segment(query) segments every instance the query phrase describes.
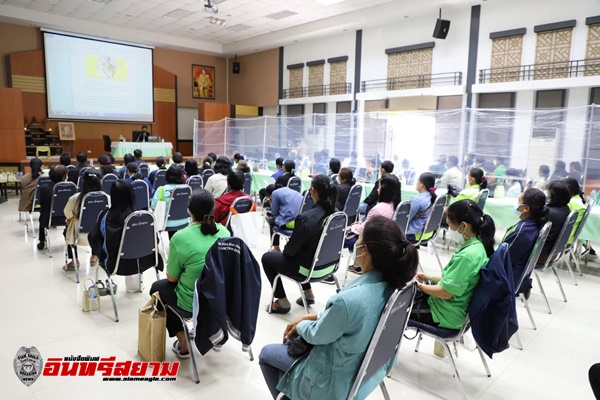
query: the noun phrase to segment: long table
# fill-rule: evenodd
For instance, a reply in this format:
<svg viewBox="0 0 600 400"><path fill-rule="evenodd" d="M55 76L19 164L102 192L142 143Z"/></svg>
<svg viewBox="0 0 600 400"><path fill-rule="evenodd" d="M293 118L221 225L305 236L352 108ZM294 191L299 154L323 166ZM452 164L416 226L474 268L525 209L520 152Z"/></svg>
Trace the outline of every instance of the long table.
<svg viewBox="0 0 600 400"><path fill-rule="evenodd" d="M111 152L114 158L121 158L126 154L133 154L134 150L138 149L142 150L144 158L151 157L160 157L158 156L169 157L172 155L173 145L169 142L111 142Z"/></svg>

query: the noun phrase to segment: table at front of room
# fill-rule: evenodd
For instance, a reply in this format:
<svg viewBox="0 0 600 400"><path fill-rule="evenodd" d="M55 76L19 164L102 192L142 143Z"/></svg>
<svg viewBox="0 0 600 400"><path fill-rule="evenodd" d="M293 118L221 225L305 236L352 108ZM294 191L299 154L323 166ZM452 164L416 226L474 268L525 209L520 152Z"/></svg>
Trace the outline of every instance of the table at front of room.
<svg viewBox="0 0 600 400"><path fill-rule="evenodd" d="M114 158L121 158L126 154L133 154L134 150L139 149L143 152L143 158L163 156L164 157L171 157L173 148L172 143L168 142L111 142L111 152Z"/></svg>

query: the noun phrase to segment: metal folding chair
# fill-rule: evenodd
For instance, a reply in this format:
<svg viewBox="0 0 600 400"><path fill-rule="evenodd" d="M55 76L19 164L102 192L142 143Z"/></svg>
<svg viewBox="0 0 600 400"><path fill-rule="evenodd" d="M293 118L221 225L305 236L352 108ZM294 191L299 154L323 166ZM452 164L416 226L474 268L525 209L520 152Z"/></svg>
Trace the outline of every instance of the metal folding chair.
<svg viewBox="0 0 600 400"><path fill-rule="evenodd" d="M306 312L309 313L309 306L301 285L310 282L319 282L325 279L329 274L333 276L337 289L341 289L335 273L339 265L344 242L345 228L347 224L347 216L342 212L336 212L328 217L325 223L310 269L303 280L299 280L279 273L274 279L272 291L272 297L269 305L268 312L271 313L271 309L275 296L275 290L278 280L285 278L292 280L296 283L300 291Z"/></svg>
<svg viewBox="0 0 600 400"><path fill-rule="evenodd" d="M137 210L148 210L150 205L149 200L149 189L148 185L143 179L138 179L131 182L133 189L135 197L135 202Z"/></svg>
<svg viewBox="0 0 600 400"><path fill-rule="evenodd" d="M35 229L33 219L33 212L39 212L40 202L39 204L40 192L40 188L45 185L52 186L52 182L50 178L44 175L40 175L36 182L36 188L34 194L34 198L31 211L29 213L29 220L30 220L32 235L35 240L36 236Z"/></svg>
<svg viewBox="0 0 600 400"><path fill-rule="evenodd" d="M206 169L202 171L202 178L204 183L206 184L207 180L212 176L214 175L214 170L210 169Z"/></svg>
<svg viewBox="0 0 600 400"><path fill-rule="evenodd" d="M483 211L488 197L489 197L489 189L481 189L475 201L481 210Z"/></svg>
<svg viewBox="0 0 600 400"><path fill-rule="evenodd" d="M296 191L301 194L301 190L302 182L300 178L296 176L292 176L288 181L287 186L291 189Z"/></svg>
<svg viewBox="0 0 600 400"><path fill-rule="evenodd" d="M101 181L102 187L103 192L109 195L110 195L110 191L112 187L112 186L119 178L117 175L113 174L107 174L103 176Z"/></svg>
<svg viewBox="0 0 600 400"><path fill-rule="evenodd" d="M155 176L155 177L153 185L153 191L155 192L159 187L163 186L167 183L166 180L166 174L167 170L165 169L160 169L162 170L158 170Z"/></svg>
<svg viewBox="0 0 600 400"><path fill-rule="evenodd" d="M104 192L97 191L86 194L81 203L79 218L79 235L89 233L94 229L98 219L99 214L104 210L110 208L110 197ZM77 251L78 240L75 243L72 247L74 257L76 261L78 257ZM76 276L76 282L79 283L79 265L74 261Z"/></svg>
<svg viewBox="0 0 600 400"><path fill-rule="evenodd" d="M431 241L433 247L433 251L439 265L441 271L443 268L435 243L441 224L447 199L445 195L441 196L437 197L431 208L426 222L418 240L414 245L418 246L426 244ZM431 233L430 237L426 238L424 237ZM422 271L422 267L419 260L419 266Z"/></svg>
<svg viewBox="0 0 600 400"><path fill-rule="evenodd" d="M198 175L194 175L192 176L191 176L187 179L186 184L189 185L192 190L192 192L197 189L202 189L203 187L203 181L202 176Z"/></svg>
<svg viewBox="0 0 600 400"><path fill-rule="evenodd" d="M551 309L541 281L538 274L538 270L542 272L549 268L551 268L555 276L564 302L568 302L560 280L555 264L559 261L561 253L565 252L568 240L572 232L578 216L578 211L575 210L570 212L553 246L551 251L542 267L534 269L534 275L539 286L542 295L546 303L549 315L551 313Z"/></svg>
<svg viewBox="0 0 600 400"><path fill-rule="evenodd" d="M51 211L48 223L48 226L67 226L66 219L64 213L64 209L70 197L77 193L77 187L72 182L64 181L65 182L60 182L54 185L51 202ZM52 249L49 232L47 227L44 233L48 243L49 256L52 258Z"/></svg>
<svg viewBox="0 0 600 400"><path fill-rule="evenodd" d="M252 182L252 178L251 174L247 173L244 173L244 187L243 192L248 195L251 195Z"/></svg>
<svg viewBox="0 0 600 400"><path fill-rule="evenodd" d="M303 213L305 211L309 210L313 207L315 203L310 195L310 191L306 190L303 196L303 199L299 214ZM281 240L281 238L288 240L291 236L294 230L277 227L274 227L273 230L274 232L271 238L271 248L275 235L279 235ZM264 222L263 227L264 229Z"/></svg>
<svg viewBox="0 0 600 400"><path fill-rule="evenodd" d="M251 197L247 196L241 196L236 198L231 205L231 209L233 209L236 214L243 214L251 211L254 205L254 202ZM226 221L226 227L231 230L230 225L231 218L233 213L231 210Z"/></svg>
<svg viewBox="0 0 600 400"><path fill-rule="evenodd" d="M348 225L356 221L359 214L359 207L361 199L363 187L358 184L356 184L351 187L347 198L344 207L343 212L347 215L348 221Z"/></svg>
<svg viewBox="0 0 600 400"><path fill-rule="evenodd" d="M111 297L116 322L120 322L113 288L114 284L112 280L112 275L118 275L120 262L123 260L137 260L150 255L154 255L155 259L154 265L148 268L154 267L156 272L157 280L159 279L158 264L158 255L157 238L154 225L155 221L152 213L148 211L135 211L126 218L121 239L115 267L112 273L109 273L105 266L104 269L107 274L109 282L108 287ZM140 270L140 288L141 284L142 274L144 271ZM96 271L96 282L98 279L98 268Z"/></svg>
<svg viewBox="0 0 600 400"><path fill-rule="evenodd" d="M144 163L140 163L139 166L139 171L143 178L148 178L150 170L148 164Z"/></svg>
<svg viewBox="0 0 600 400"><path fill-rule="evenodd" d="M187 185L177 185L172 191L170 200L166 211L165 218L164 231L177 231L182 229L189 225L189 214L187 213L189 201L192 191L191 187ZM185 224L169 227L166 225L171 221L176 221L178 220L186 220ZM167 254L165 246L165 241L161 239L161 244L163 251L163 253L166 257Z"/></svg>
<svg viewBox="0 0 600 400"><path fill-rule="evenodd" d="M581 252L581 244L578 239L586 223L588 218L592 211L595 201L592 198L586 205L585 211L583 211L583 216L579 224L575 226L573 234L573 240L569 240L563 253L562 259L566 263L575 285L577 285L577 282L570 265L571 260L573 261L577 273L581 276L583 275L580 266Z"/></svg>
<svg viewBox="0 0 600 400"><path fill-rule="evenodd" d="M409 222L410 215L411 205L410 201L403 201L397 207L392 218L400 227L405 234L407 230Z"/></svg>

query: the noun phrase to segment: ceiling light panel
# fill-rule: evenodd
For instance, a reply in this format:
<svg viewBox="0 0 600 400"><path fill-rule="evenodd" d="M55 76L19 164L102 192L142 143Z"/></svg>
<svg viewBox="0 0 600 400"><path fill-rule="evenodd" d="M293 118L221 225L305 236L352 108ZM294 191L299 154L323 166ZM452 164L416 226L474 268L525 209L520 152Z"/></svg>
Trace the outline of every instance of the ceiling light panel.
<svg viewBox="0 0 600 400"><path fill-rule="evenodd" d="M251 28L250 26L243 24L236 24L238 25L229 26L228 25L227 30L235 32L238 32L247 30Z"/></svg>
<svg viewBox="0 0 600 400"><path fill-rule="evenodd" d="M298 13L289 10L286 10L282 11L267 15L264 17L275 20L280 20L297 14Z"/></svg>

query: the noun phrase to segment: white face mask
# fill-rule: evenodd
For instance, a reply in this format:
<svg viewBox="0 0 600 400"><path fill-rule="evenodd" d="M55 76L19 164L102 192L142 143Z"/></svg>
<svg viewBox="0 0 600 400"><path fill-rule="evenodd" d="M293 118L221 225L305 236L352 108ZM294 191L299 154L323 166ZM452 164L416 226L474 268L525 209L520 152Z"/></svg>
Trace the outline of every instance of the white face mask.
<svg viewBox="0 0 600 400"><path fill-rule="evenodd" d="M452 230L454 229L449 228L449 233L450 239L456 242L460 245L464 243L465 240L464 235L464 230L463 233L460 233L460 225L457 230Z"/></svg>
<svg viewBox="0 0 600 400"><path fill-rule="evenodd" d="M357 252L358 250L359 249L365 246L363 243L363 245L357 246L355 248L355 253L356 255L355 258L354 262L355 266L360 266L362 269L362 265L358 263L357 262L359 258L364 256L365 254L364 250L361 254L356 254Z"/></svg>

